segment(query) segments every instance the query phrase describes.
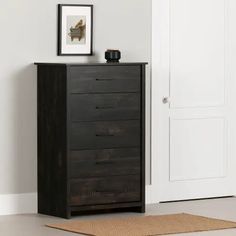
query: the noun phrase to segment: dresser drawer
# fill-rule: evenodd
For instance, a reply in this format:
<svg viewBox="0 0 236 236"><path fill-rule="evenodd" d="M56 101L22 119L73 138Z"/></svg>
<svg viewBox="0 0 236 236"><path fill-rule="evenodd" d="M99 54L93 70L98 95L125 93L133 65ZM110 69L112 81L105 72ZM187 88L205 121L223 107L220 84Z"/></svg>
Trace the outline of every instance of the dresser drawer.
<svg viewBox="0 0 236 236"><path fill-rule="evenodd" d="M70 96L70 105L71 121L90 121L111 120L134 119L140 119L140 93L135 93L119 94L116 93L112 94L74 94Z"/></svg>
<svg viewBox="0 0 236 236"><path fill-rule="evenodd" d="M136 148L131 148L127 149L115 149L93 150L71 151L70 154L70 164L69 166L70 178L98 177L103 176L129 175L134 174L140 174L141 164L140 149Z"/></svg>
<svg viewBox="0 0 236 236"><path fill-rule="evenodd" d="M132 202L141 201L140 176L138 175L130 175L128 176L115 176L107 178L100 178L78 179L70 180L70 196L69 201L71 206L87 205L96 204L108 204L113 203Z"/></svg>
<svg viewBox="0 0 236 236"><path fill-rule="evenodd" d="M86 122L72 123L70 129L70 148L74 150L81 149L96 149L113 148L132 147L136 147L140 146L140 120L131 120L129 121L125 121L103 122Z"/></svg>
<svg viewBox="0 0 236 236"><path fill-rule="evenodd" d="M82 67L78 67L74 66L70 68L70 72L69 93L89 93L118 92L140 92L141 74L141 70L139 66L100 66Z"/></svg>

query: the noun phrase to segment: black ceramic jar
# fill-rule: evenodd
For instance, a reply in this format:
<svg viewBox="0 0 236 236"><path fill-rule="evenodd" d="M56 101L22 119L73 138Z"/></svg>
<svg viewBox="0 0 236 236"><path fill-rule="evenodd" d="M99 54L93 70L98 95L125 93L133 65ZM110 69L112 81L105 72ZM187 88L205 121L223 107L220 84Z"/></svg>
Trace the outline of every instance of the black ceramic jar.
<svg viewBox="0 0 236 236"><path fill-rule="evenodd" d="M115 63L119 62L119 61L121 57L121 52L118 50L108 49L105 53L105 58L107 61L107 63Z"/></svg>

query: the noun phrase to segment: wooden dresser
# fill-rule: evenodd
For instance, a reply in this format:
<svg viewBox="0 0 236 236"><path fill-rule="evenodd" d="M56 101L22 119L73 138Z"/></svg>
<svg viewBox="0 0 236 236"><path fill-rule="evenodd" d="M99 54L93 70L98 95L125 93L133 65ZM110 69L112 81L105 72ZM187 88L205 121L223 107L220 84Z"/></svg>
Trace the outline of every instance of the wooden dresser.
<svg viewBox="0 0 236 236"><path fill-rule="evenodd" d="M38 68L38 171L38 213L68 218L73 214L84 212L113 209L123 209L129 211L145 212L145 67L146 63L125 63L68 64L43 63L35 63Z"/></svg>

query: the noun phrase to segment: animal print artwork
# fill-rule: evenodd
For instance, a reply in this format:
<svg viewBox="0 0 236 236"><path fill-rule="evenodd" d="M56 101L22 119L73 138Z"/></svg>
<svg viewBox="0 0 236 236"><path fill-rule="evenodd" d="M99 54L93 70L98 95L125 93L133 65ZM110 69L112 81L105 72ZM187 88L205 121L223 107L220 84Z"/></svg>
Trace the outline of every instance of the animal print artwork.
<svg viewBox="0 0 236 236"><path fill-rule="evenodd" d="M86 17L80 16L68 16L67 23L68 35L67 40L67 44L85 44L86 42Z"/></svg>

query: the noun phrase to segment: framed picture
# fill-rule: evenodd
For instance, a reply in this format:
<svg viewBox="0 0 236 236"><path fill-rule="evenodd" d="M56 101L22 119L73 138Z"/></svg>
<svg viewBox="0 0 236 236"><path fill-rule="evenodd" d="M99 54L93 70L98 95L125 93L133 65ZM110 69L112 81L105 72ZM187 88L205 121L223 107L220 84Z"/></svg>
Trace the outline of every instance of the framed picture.
<svg viewBox="0 0 236 236"><path fill-rule="evenodd" d="M59 4L58 7L58 56L65 56L92 55L93 53L92 44L93 46L93 5L65 5Z"/></svg>

